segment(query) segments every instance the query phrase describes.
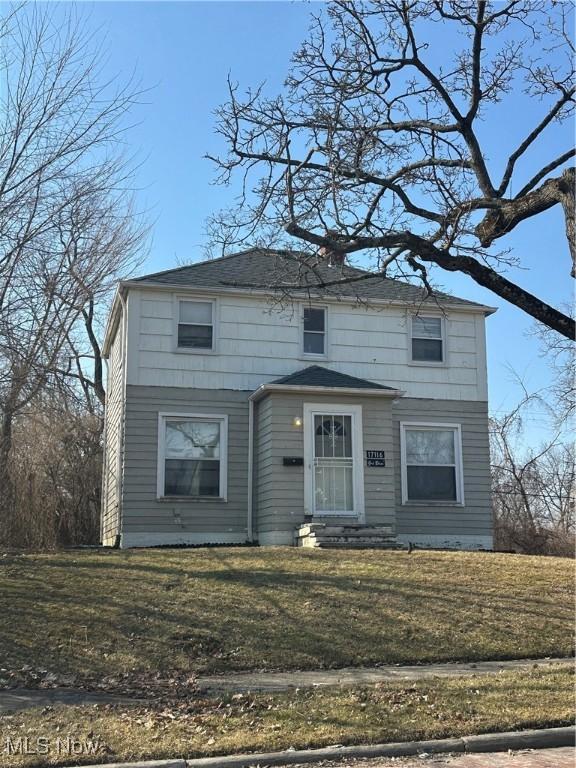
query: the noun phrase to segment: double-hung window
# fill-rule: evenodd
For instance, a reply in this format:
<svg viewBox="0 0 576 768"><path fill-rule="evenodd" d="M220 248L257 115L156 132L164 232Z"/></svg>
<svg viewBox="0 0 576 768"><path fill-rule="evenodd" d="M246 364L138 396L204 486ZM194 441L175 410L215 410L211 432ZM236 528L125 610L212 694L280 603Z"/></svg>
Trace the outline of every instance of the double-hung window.
<svg viewBox="0 0 576 768"><path fill-rule="evenodd" d="M326 355L326 311L324 308L312 307L304 307L303 316L303 353L306 355L313 355L322 356Z"/></svg>
<svg viewBox="0 0 576 768"><path fill-rule="evenodd" d="M179 299L177 303L178 320L177 329L177 348L184 349L212 350L214 346L214 303L210 301L196 301Z"/></svg>
<svg viewBox="0 0 576 768"><path fill-rule="evenodd" d="M227 428L227 416L219 416L160 414L159 421L158 480L158 497L203 497L226 498Z"/></svg>
<svg viewBox="0 0 576 768"><path fill-rule="evenodd" d="M444 424L402 423L401 428L402 487L403 503L418 502L434 502L463 503L462 457L460 425Z"/></svg>
<svg viewBox="0 0 576 768"><path fill-rule="evenodd" d="M443 363L445 357L443 333L443 319L439 317L418 316L412 316L411 329L411 359L415 362Z"/></svg>

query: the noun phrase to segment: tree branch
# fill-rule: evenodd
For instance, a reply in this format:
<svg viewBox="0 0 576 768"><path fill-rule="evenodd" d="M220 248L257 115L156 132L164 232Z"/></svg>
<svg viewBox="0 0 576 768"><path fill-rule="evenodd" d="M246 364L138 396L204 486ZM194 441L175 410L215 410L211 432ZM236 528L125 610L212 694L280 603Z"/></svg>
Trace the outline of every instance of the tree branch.
<svg viewBox="0 0 576 768"><path fill-rule="evenodd" d="M316 245L348 253L373 248L382 248L403 247L416 257L424 261L435 264L448 271L466 274L479 284L487 288L505 300L521 308L535 319L552 328L564 336L573 339L576 334L576 325L574 320L532 294L508 280L493 269L468 256L454 255L422 238L409 232L398 233L377 237L359 237L347 242L335 241L291 223L286 229L289 234Z"/></svg>

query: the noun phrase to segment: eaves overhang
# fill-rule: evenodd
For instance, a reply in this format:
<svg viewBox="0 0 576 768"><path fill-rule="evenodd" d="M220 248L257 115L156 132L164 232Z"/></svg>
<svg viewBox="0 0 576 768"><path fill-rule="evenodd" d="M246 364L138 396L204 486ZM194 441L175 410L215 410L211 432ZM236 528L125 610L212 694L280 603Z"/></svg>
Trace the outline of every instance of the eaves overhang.
<svg viewBox="0 0 576 768"><path fill-rule="evenodd" d="M121 314L122 304L121 295L125 296L127 292L124 288L124 282L118 282L106 324L101 353L103 358L107 359L110 353L110 349Z"/></svg>
<svg viewBox="0 0 576 768"><path fill-rule="evenodd" d="M498 308L486 305L472 303L468 304L453 303L439 300L435 305L416 300L412 301L404 300L361 297L338 295L327 295L323 291L314 290L314 286L303 286L299 289L286 289L285 294L287 303L291 298L298 300L317 300L329 303L374 306L393 306L410 308L426 306L432 309L442 309L476 314L481 313L488 316L496 312ZM157 283L150 281L125 280L118 285L127 289L143 289L174 293L192 293L200 295L217 295L221 294L243 296L256 295L269 298L279 295L284 290L280 284L277 289L249 288L243 288L235 286L205 286L185 285L177 283Z"/></svg>
<svg viewBox="0 0 576 768"><path fill-rule="evenodd" d="M256 402L266 395L276 393L299 394L341 395L345 395L375 397L384 397L395 399L403 396L406 391L389 388L334 387L323 386L295 385L273 384L261 384L249 397L249 400Z"/></svg>

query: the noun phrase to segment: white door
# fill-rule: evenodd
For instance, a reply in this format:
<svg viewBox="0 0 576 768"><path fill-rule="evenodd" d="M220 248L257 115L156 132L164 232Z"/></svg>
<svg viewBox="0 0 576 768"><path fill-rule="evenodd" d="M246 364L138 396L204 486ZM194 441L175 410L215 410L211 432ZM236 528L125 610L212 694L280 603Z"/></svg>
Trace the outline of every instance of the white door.
<svg viewBox="0 0 576 768"><path fill-rule="evenodd" d="M315 516L337 516L356 517L362 521L364 512L362 450L362 406L340 406L336 404L306 404L304 408L305 452L305 479L306 513Z"/></svg>

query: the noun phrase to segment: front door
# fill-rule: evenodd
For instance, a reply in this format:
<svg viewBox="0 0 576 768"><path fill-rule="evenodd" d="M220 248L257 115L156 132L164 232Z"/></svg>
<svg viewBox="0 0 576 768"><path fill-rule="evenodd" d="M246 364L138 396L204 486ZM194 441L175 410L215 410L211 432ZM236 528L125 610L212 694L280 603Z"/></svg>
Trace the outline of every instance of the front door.
<svg viewBox="0 0 576 768"><path fill-rule="evenodd" d="M363 496L362 443L362 406L349 406L306 404L304 410L306 483L305 481L306 511L315 517L324 516L338 516L363 518L364 501Z"/></svg>

